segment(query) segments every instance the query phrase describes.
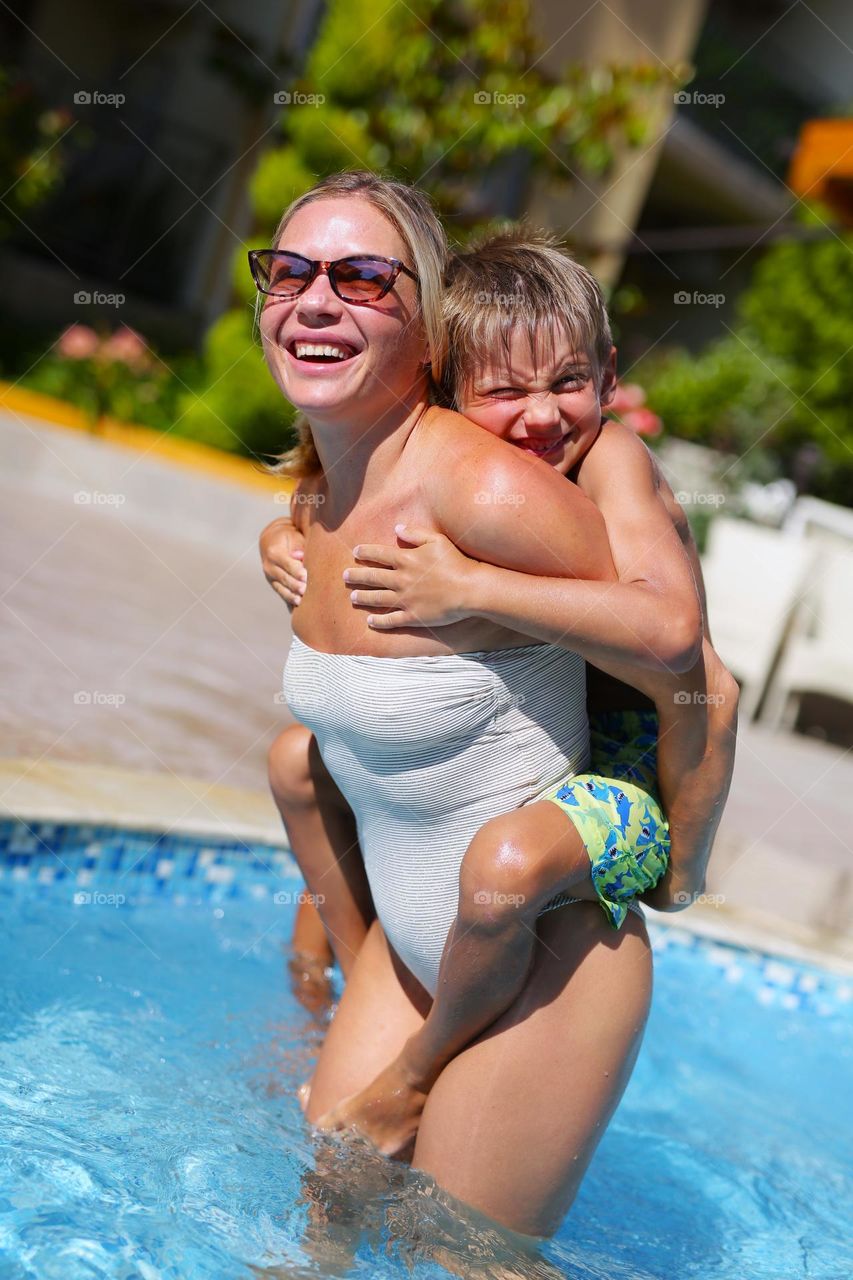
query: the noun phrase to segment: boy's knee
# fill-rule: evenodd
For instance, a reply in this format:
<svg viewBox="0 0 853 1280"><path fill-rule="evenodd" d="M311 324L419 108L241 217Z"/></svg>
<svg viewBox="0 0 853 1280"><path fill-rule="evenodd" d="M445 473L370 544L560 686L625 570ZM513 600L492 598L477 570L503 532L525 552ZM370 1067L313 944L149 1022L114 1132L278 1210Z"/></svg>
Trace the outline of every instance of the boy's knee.
<svg viewBox="0 0 853 1280"><path fill-rule="evenodd" d="M304 803L312 797L314 789L311 766L311 746L313 735L309 729L300 724L293 724L282 731L271 744L268 754L268 773L271 790L278 803Z"/></svg>
<svg viewBox="0 0 853 1280"><path fill-rule="evenodd" d="M498 925L510 918L534 916L548 888L549 872L540 842L536 841L528 823L513 813L488 821L474 838L465 855L460 869L460 912L471 919Z"/></svg>

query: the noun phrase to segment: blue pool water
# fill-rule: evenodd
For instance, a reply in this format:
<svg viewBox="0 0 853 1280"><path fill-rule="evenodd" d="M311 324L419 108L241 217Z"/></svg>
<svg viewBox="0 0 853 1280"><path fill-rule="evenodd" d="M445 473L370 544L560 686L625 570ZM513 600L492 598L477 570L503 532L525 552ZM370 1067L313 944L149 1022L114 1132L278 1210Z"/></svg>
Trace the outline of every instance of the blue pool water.
<svg viewBox="0 0 853 1280"><path fill-rule="evenodd" d="M459 1274L540 1276L617 1280L840 1280L853 1274L848 1208L853 1200L850 1131L852 994L849 982L822 971L699 940L677 929L654 929L656 997L637 1067L570 1214L537 1259L523 1258L511 1241L402 1166L309 1134L293 1092L310 1071L326 1025L291 996L284 953L301 884L287 855L268 848L97 829L0 823L0 1276L14 1278L226 1278L266 1276L446 1277L432 1245L447 1249Z"/></svg>

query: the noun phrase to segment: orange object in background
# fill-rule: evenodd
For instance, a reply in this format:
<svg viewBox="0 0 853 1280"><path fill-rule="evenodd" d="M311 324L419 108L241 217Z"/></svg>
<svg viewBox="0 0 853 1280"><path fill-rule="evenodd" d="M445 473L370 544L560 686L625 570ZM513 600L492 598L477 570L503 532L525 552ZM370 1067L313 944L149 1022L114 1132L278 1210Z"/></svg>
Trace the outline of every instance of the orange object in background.
<svg viewBox="0 0 853 1280"><path fill-rule="evenodd" d="M846 225L853 225L853 119L826 119L809 121L802 129L789 171L788 182L794 193L805 199L819 200L831 207Z"/></svg>

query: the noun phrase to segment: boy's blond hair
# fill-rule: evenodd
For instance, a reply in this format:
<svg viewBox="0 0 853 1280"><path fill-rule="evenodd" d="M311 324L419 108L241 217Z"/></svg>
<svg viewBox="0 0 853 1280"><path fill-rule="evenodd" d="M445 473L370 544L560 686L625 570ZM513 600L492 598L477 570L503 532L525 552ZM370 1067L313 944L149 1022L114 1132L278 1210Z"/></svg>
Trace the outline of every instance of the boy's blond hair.
<svg viewBox="0 0 853 1280"><path fill-rule="evenodd" d="M444 403L457 406L476 371L492 361L500 351L509 359L511 338L520 328L526 334L534 362L543 354L552 357L558 336L565 332L575 352L587 354L599 385L613 343L603 292L592 274L561 248L555 236L520 225L492 235L450 258L442 308L447 330L448 354L440 384Z"/></svg>

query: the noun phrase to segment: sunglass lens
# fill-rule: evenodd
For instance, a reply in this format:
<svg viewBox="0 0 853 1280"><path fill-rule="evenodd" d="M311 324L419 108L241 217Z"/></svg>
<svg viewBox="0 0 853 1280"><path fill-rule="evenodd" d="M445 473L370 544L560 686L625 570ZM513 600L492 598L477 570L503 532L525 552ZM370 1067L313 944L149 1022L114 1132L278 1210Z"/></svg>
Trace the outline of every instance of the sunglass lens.
<svg viewBox="0 0 853 1280"><path fill-rule="evenodd" d="M295 255L269 252L256 257L259 281L264 290L278 296L290 296L299 293L312 276L312 266L310 262Z"/></svg>
<svg viewBox="0 0 853 1280"><path fill-rule="evenodd" d="M374 300L382 294L393 276L393 267L386 263L369 259L348 259L335 266L335 280L341 296L346 300L356 302L364 302Z"/></svg>

